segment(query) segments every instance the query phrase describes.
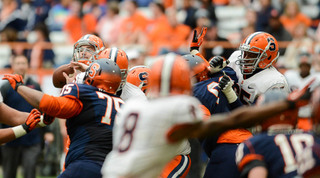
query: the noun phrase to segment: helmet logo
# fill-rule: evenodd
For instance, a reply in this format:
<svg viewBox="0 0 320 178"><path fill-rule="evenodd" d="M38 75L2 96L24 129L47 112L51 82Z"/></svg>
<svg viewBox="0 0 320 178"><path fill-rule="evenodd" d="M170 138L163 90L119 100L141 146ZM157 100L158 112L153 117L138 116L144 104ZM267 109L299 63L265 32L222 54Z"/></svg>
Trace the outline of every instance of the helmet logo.
<svg viewBox="0 0 320 178"><path fill-rule="evenodd" d="M274 39L270 37L268 38L267 39L268 43L270 43L269 50L271 51L275 51L276 47L275 42L274 44Z"/></svg>
<svg viewBox="0 0 320 178"><path fill-rule="evenodd" d="M138 73L140 74L138 75L142 85L141 87L148 85L147 84L148 73L146 72L140 72L142 73Z"/></svg>
<svg viewBox="0 0 320 178"><path fill-rule="evenodd" d="M93 78L96 74L100 68L100 65L97 63L93 63L95 64L92 64L89 70L88 75L90 78Z"/></svg>

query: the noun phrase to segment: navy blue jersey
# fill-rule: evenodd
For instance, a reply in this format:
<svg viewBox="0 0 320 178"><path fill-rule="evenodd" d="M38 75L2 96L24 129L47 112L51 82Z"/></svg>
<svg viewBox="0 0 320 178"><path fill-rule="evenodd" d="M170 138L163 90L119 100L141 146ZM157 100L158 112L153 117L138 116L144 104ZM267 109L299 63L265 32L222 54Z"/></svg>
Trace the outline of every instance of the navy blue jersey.
<svg viewBox="0 0 320 178"><path fill-rule="evenodd" d="M76 160L92 160L102 164L106 156L112 150L112 130L117 112L120 108L120 106L123 102L118 96L99 91L99 89L90 85L82 84L69 84L64 86L61 96L77 98L83 103L83 109L77 116L67 119L66 123L67 131L70 140L70 144L65 163L65 168L72 162Z"/></svg>
<svg viewBox="0 0 320 178"><path fill-rule="evenodd" d="M315 142L311 147L308 147L303 150L302 153L297 156L298 168L297 167L298 174L304 177L320 177L320 139L318 135L316 136L314 136Z"/></svg>
<svg viewBox="0 0 320 178"><path fill-rule="evenodd" d="M228 100L218 86L220 80L223 76L223 72L221 71L219 72L214 74L210 79L197 83L193 86L193 95L209 110L211 114L229 112L230 110ZM230 67L226 67L222 70L234 81L235 85L233 86L237 85L238 81L235 71L231 68Z"/></svg>
<svg viewBox="0 0 320 178"><path fill-rule="evenodd" d="M222 71L221 71L212 75L210 79L197 83L193 86L193 95L210 111L211 115L217 113L222 113L229 112L230 110L228 100L218 86L220 80L223 76L224 75ZM212 150L218 145L216 143L219 137L218 136L214 136L212 137L208 137L203 140L202 143L203 148L207 155L208 155L210 158ZM238 79L235 72L232 68L228 67L226 67L222 70L234 81L234 86L238 84Z"/></svg>
<svg viewBox="0 0 320 178"><path fill-rule="evenodd" d="M249 173L252 168L259 166L264 166L268 171L268 177L273 178L291 178L297 175L297 165L296 156L300 154L305 147L314 145L314 138L312 134L308 133L279 134L270 134L264 133L255 136L248 140L240 144L237 150L236 157L236 161L239 169L242 173L241 174L244 178Z"/></svg>

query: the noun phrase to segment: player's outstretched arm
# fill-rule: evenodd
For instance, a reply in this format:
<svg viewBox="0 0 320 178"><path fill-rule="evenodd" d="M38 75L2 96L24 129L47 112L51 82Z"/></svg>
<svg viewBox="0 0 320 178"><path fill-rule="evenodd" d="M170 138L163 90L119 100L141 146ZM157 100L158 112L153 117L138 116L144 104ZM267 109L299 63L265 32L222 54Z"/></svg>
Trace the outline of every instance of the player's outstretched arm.
<svg viewBox="0 0 320 178"><path fill-rule="evenodd" d="M39 104L41 99L43 95L43 93L34 89L32 89L23 85L23 83L22 76L17 74L6 74L8 75L4 75L3 80L8 80L12 88L16 91L30 104L34 107L38 109L39 109Z"/></svg>
<svg viewBox="0 0 320 178"><path fill-rule="evenodd" d="M75 98L60 97L56 97L45 94L42 92L30 88L23 85L22 84L21 76L14 75L10 74L8 74L2 79L5 79L9 81L11 86L30 104L34 107L49 115L54 117L65 118L69 118L75 115L79 114L79 113L82 109L82 104L79 99Z"/></svg>
<svg viewBox="0 0 320 178"><path fill-rule="evenodd" d="M41 114L37 109L33 109L28 116L24 124L15 127L4 129L0 129L0 144L2 144L11 141L24 135L28 133L33 130L40 121L40 118Z"/></svg>
<svg viewBox="0 0 320 178"><path fill-rule="evenodd" d="M1 102L0 105L0 123L1 123L12 126L16 126L24 123L29 114L30 113L24 112L22 112L12 108L8 106L4 103Z"/></svg>
<svg viewBox="0 0 320 178"><path fill-rule="evenodd" d="M195 131L194 137L203 137L223 132L223 131L242 127L244 128L252 126L264 120L290 109L294 109L308 104L311 96L311 93L309 87L315 80L311 80L303 89L293 92L288 95L287 99L282 101L274 102L262 106L256 105L258 106L250 106L246 107L246 106L239 108L227 115L213 115L214 119L210 119L202 123L200 129Z"/></svg>
<svg viewBox="0 0 320 178"><path fill-rule="evenodd" d="M218 134L226 130L238 128L242 127L243 128L249 127L254 125L259 122L278 114L288 109L290 105L287 101L282 101L280 102L274 103L262 106L244 106L239 108L235 110L229 114L223 115L225 114L221 114L213 115L214 119L210 119L204 122L199 130L195 132L195 137L204 137L210 135Z"/></svg>
<svg viewBox="0 0 320 178"><path fill-rule="evenodd" d="M282 102L277 102L262 106L244 106L234 110L234 111L229 114L217 114L212 116L212 118L202 122L194 123L179 124L170 129L168 133L167 132L167 137L170 142L175 142L185 138L203 138L212 135L216 135L230 129L240 128L244 128L252 126L261 121L268 118L280 113L290 108L291 104L287 101L280 101Z"/></svg>

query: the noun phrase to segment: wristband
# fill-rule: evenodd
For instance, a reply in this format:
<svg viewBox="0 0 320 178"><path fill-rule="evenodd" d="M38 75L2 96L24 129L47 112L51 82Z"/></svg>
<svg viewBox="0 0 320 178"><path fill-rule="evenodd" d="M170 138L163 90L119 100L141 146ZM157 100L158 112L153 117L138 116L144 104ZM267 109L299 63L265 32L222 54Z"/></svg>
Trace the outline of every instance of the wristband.
<svg viewBox="0 0 320 178"><path fill-rule="evenodd" d="M228 101L228 103L232 103L236 101L238 97L237 96L233 89L229 88L231 89L223 90L222 91L226 97Z"/></svg>
<svg viewBox="0 0 320 178"><path fill-rule="evenodd" d="M18 87L24 84L22 83L18 82L20 83L16 83L15 91L17 91Z"/></svg>
<svg viewBox="0 0 320 178"><path fill-rule="evenodd" d="M22 127L24 126L20 125L18 126L16 126L12 128L12 129L14 133L16 138L18 138L25 135L26 133L27 135L27 131Z"/></svg>

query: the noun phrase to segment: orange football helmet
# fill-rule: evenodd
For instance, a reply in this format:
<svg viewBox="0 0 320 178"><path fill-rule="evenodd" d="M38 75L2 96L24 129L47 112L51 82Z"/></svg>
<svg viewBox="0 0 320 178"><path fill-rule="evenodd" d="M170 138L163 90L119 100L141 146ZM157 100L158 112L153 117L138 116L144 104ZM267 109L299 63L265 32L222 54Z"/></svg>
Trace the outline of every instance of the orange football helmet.
<svg viewBox="0 0 320 178"><path fill-rule="evenodd" d="M121 82L121 73L119 68L117 64L107 59L100 59L91 63L89 67L86 71L85 74L85 79L84 79L86 84L94 86L109 93L114 94L115 94Z"/></svg>
<svg viewBox="0 0 320 178"><path fill-rule="evenodd" d="M148 89L148 80L147 80L149 75L151 71L147 66L135 66L129 70L127 78L127 82L128 82L138 87L144 92Z"/></svg>
<svg viewBox="0 0 320 178"><path fill-rule="evenodd" d="M239 48L241 51L241 55L239 58L238 63L240 66L241 72L246 75L248 74L252 74L257 68L264 69L269 67L274 63L275 63L279 56L279 51L278 53L279 48L277 40L271 35L267 33L263 32L255 32L246 37L242 44L241 44Z"/></svg>
<svg viewBox="0 0 320 178"><path fill-rule="evenodd" d="M196 55L189 54L182 56L188 63L190 68L193 73L193 76L196 78L197 82L200 82L208 79L209 78L208 76L209 72L208 67L209 67L208 63L204 61L201 57L200 57Z"/></svg>
<svg viewBox="0 0 320 178"><path fill-rule="evenodd" d="M74 45L73 56L72 61L85 63L86 64L88 65L95 60L97 60L99 55L104 48L105 48L102 39L96 36L91 34L87 34L80 38Z"/></svg>
<svg viewBox="0 0 320 178"><path fill-rule="evenodd" d="M123 86L125 83L127 75L128 67L128 57L126 53L122 50L118 48L114 47L112 48L108 48L102 51L98 58L98 59L102 58L106 58L111 60L115 62L119 67L121 71L121 77L122 81L118 90L120 90L124 87Z"/></svg>
<svg viewBox="0 0 320 178"><path fill-rule="evenodd" d="M172 53L169 53L155 62L154 63L151 68L151 72L148 79L149 84L148 95L151 97L161 97L173 95L187 94L190 95L191 93L191 71L186 61L180 56L176 55Z"/></svg>
<svg viewBox="0 0 320 178"><path fill-rule="evenodd" d="M262 131L267 131L268 129L277 128L277 126L281 125L285 125L287 127L295 128L297 124L298 114L298 109L293 109L295 110L286 111L262 122L260 125ZM274 90L269 90L265 93L259 96L259 97L256 104L259 105L263 105L271 102L278 101L286 99L288 94L286 91L278 89L272 89Z"/></svg>

